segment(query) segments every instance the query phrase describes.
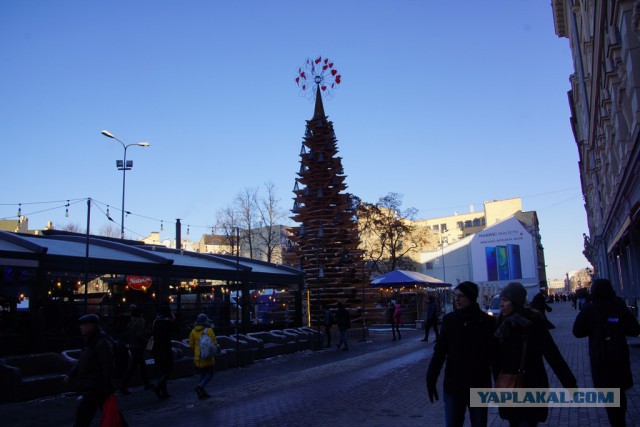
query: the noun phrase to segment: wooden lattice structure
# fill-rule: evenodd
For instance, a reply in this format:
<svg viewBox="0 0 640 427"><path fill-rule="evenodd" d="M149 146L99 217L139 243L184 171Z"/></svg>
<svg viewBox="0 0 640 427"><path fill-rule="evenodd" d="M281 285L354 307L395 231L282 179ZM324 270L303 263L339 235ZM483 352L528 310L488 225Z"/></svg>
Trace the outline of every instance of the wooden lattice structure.
<svg viewBox="0 0 640 427"><path fill-rule="evenodd" d="M305 270L305 282L309 291L310 312L312 323L317 323L323 314L323 305L334 307L338 302L342 302L349 308L356 310L360 308L362 302L360 292L362 281L362 252L358 249L359 237L350 195L346 191L345 176L340 156L338 156L337 140L332 123L325 114L321 94L321 84L316 87L315 108L313 118L307 121L300 154L300 167L293 191L295 195L292 218L298 225L291 230L292 245L287 253L288 262Z"/></svg>

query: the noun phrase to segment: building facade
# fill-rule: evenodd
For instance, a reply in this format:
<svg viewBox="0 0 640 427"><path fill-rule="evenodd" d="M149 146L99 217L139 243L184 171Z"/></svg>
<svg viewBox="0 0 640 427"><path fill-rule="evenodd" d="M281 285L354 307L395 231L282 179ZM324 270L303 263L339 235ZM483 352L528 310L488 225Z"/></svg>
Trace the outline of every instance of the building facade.
<svg viewBox="0 0 640 427"><path fill-rule="evenodd" d="M569 78L571 87L568 97L571 114L570 120L579 156L579 170L590 235L585 235L585 255L594 268L596 276L609 278L614 284L619 295L625 298L630 306L637 307L637 299L640 294L640 170L639 164L640 104L640 1L621 1L605 0L597 1L553 0L552 5L556 36L569 39L575 71Z"/></svg>

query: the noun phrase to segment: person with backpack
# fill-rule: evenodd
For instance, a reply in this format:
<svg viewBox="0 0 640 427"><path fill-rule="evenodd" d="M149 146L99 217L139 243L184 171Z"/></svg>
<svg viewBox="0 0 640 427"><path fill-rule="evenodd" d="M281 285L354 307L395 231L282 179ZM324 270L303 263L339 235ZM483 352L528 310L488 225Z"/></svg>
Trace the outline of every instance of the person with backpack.
<svg viewBox="0 0 640 427"><path fill-rule="evenodd" d="M203 399L211 397L207 392L205 388L214 376L215 361L214 356L217 351L218 344L210 321L206 314L202 313L197 316L196 322L189 336L189 345L194 353L194 364L199 377L195 390L199 398Z"/></svg>
<svg viewBox="0 0 640 427"><path fill-rule="evenodd" d="M620 388L620 407L606 407L607 415L611 426L626 426L626 419L627 401L626 390L633 386L629 352L626 336L640 336L640 326L621 298L617 297L609 280L600 278L593 281L591 288L591 302L582 309L576 317L573 327L573 333L575 337L580 338L589 337L589 353L593 383L595 388Z"/></svg>
<svg viewBox="0 0 640 427"><path fill-rule="evenodd" d="M82 352L79 357L78 361L64 379L64 383L71 382L81 393L81 399L76 411L75 427L82 427L90 425L98 409L102 409L108 398L113 398L114 387L113 380L115 365L113 351L113 341L105 334L100 326L100 318L95 314L87 314L80 317L78 321L84 344ZM121 413L120 415L121 425L126 425Z"/></svg>

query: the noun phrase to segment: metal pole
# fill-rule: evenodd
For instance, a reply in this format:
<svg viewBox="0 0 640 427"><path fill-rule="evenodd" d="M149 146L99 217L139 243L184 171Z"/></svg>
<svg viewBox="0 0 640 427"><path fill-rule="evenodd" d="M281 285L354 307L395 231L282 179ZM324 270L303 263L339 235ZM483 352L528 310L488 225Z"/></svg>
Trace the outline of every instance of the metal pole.
<svg viewBox="0 0 640 427"><path fill-rule="evenodd" d="M126 164L126 160L127 146L124 146L123 170L123 178L122 199L121 222L121 239L124 239L124 226L125 206L125 193L126 171L127 168Z"/></svg>
<svg viewBox="0 0 640 427"><path fill-rule="evenodd" d="M236 326L236 367L240 367L240 360L239 353L240 355L239 332L239 314L240 310L239 291L239 253L240 249L239 232L239 227L236 227Z"/></svg>
<svg viewBox="0 0 640 427"><path fill-rule="evenodd" d="M86 237L85 260L84 285L85 283L84 300L85 310L85 314L88 314L88 275L89 263L90 231L90 224L91 202L91 198L88 198L87 203L87 220Z"/></svg>
<svg viewBox="0 0 640 427"><path fill-rule="evenodd" d="M362 341L365 342L366 340L366 332L365 309L365 261L363 258L362 263L362 314L361 312L362 320Z"/></svg>

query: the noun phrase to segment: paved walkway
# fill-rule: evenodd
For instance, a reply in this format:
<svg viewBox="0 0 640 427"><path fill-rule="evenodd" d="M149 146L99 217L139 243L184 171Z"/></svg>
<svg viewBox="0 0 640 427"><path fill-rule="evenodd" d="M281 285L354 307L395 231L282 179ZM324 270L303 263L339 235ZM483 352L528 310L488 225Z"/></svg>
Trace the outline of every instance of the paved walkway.
<svg viewBox="0 0 640 427"><path fill-rule="evenodd" d="M135 387L131 396L117 397L131 426L185 426L222 424L243 426L264 425L305 426L444 426L444 408L441 400L433 404L428 402L424 377L434 344L421 342L423 331L405 330L401 341L391 342L391 331L372 331L369 342L350 341L350 352L337 352L333 349L316 352L307 351L260 361L241 369L228 369L217 373L211 387L212 400L200 401L194 396L194 377L170 381L169 388L172 398L161 402L151 393ZM21 403L0 403L0 425L20 427L71 425L77 401L75 396L62 395ZM552 333L562 353L576 376L580 387L592 387L586 339L577 339L572 336L571 329L576 313L569 303L552 304L553 310L548 317L557 327ZM608 426L604 408L551 408L547 426ZM640 425L640 384L629 391L629 411L627 417L629 425ZM634 378L640 383L640 339L633 337L630 341ZM500 419L496 408L490 408L489 425L493 427L509 425ZM560 387L554 374L549 372L551 387Z"/></svg>

